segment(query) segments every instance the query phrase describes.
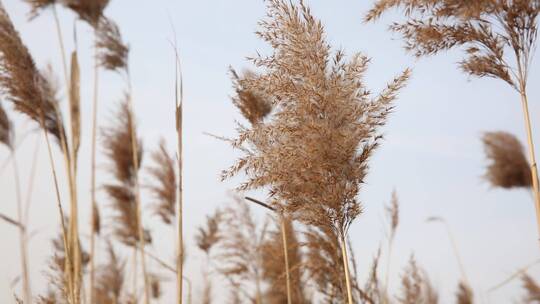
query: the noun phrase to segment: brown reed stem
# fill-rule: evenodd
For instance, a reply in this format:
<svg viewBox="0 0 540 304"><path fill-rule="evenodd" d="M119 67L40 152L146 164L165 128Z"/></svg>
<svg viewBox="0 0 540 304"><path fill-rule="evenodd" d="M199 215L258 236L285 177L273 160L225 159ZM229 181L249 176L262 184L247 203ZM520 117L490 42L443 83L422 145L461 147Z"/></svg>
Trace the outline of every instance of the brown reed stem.
<svg viewBox="0 0 540 304"><path fill-rule="evenodd" d="M177 255L176 259L177 275L176 279L177 283L177 303L180 304L183 302L183 261L184 257L183 238L183 176L182 172L183 168L183 146L182 142L183 120L183 86L180 60L175 43L174 47L175 55L175 119L177 136L178 158L178 189L177 212Z"/></svg>
<svg viewBox="0 0 540 304"><path fill-rule="evenodd" d="M281 219L281 231L283 246L285 264L286 276L286 281L287 299L287 303L290 304L292 303L291 291L291 287L290 272L289 266L288 251L287 238L286 231L285 218L282 214Z"/></svg>
<svg viewBox="0 0 540 304"><path fill-rule="evenodd" d="M14 174L15 185L17 206L17 221L22 224L18 227L19 229L19 240L21 259L22 280L23 288L23 295L24 303L31 303L32 298L28 264L27 239L26 235L27 235L26 227L23 223L23 211L20 178L15 152L11 150L12 155Z"/></svg>
<svg viewBox="0 0 540 304"><path fill-rule="evenodd" d="M533 193L534 196L537 225L539 240L540 242L540 193L538 176L537 165L535 157L534 145L533 138L531 122L528 106L528 99L526 93L525 86L521 85L520 93L522 106L524 117L525 124L527 135L529 157L530 167L532 179Z"/></svg>
<svg viewBox="0 0 540 304"><path fill-rule="evenodd" d="M347 300L348 304L353 304L351 285L350 278L350 274L348 262L349 261L345 238L344 233L340 233L341 237L341 247L343 264L344 268L346 285L347 295Z"/></svg>
<svg viewBox="0 0 540 304"><path fill-rule="evenodd" d="M91 211L91 221L90 268L90 303L93 303L95 286L95 236L96 232L95 230L94 219L97 215L95 214L96 206L96 154L97 122L98 100L98 78L99 69L97 60L98 56L97 41L97 30L94 28L94 37L95 41L94 46L94 57L95 61L94 66L94 86L93 99L92 122L91 167L91 202L92 206Z"/></svg>

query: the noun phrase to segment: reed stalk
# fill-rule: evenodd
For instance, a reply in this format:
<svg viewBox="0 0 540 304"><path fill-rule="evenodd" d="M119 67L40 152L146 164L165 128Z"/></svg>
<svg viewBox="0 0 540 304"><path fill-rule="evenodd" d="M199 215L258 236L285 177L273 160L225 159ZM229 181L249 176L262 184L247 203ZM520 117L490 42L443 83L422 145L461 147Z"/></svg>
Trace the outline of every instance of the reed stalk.
<svg viewBox="0 0 540 304"><path fill-rule="evenodd" d="M342 257L345 275L346 286L347 294L347 303L349 304L353 304L352 292L351 285L350 274L348 262L349 261L347 249L346 244L345 237L343 233L341 233L341 245Z"/></svg>
<svg viewBox="0 0 540 304"><path fill-rule="evenodd" d="M144 231L142 225L142 212L140 194L140 189L138 173L139 165L138 153L139 149L133 124L131 124L130 132L132 149L132 159L135 173L134 176L135 180L134 182L136 205L138 237L138 245L141 257L141 265L143 274L144 286L144 303L149 304L150 300L148 272L147 271L145 255L145 244ZM133 105L131 81L129 75L129 71L126 71L128 79L129 92L128 95L128 108L131 119L134 119Z"/></svg>
<svg viewBox="0 0 540 304"><path fill-rule="evenodd" d="M98 99L98 89L99 65L97 61L98 55L98 50L95 42L94 47L94 56L95 60L94 67L93 109L92 110L92 123L91 166L91 202L92 206L91 216L92 222L96 216L95 212L96 208L96 159L97 123ZM93 303L95 287L95 233L96 235L95 226L96 225L91 224L90 253L90 303ZM94 36L96 41L97 34L94 28Z"/></svg>
<svg viewBox="0 0 540 304"><path fill-rule="evenodd" d="M32 295L31 290L31 286L29 274L28 260L27 243L27 229L24 223L21 188L19 171L15 153L12 149L12 157L14 173L15 187L17 206L17 221L22 224L18 226L19 234L19 242L21 258L22 281L23 289L23 297L24 303L31 303Z"/></svg>
<svg viewBox="0 0 540 304"><path fill-rule="evenodd" d="M286 233L286 229L285 220L284 216L281 216L281 231L283 246L285 264L286 276L286 281L287 299L287 303L290 304L292 303L291 287L290 272L289 265L288 250Z"/></svg>
<svg viewBox="0 0 540 304"><path fill-rule="evenodd" d="M183 302L183 262L184 258L183 237L183 176L182 172L183 168L183 145L182 141L183 121L183 86L180 60L176 46L176 44L174 49L175 53L175 119L177 136L178 162L178 192L176 225L177 227L177 255L176 259L177 275L176 279L177 287L177 303L180 304Z"/></svg>
<svg viewBox="0 0 540 304"><path fill-rule="evenodd" d="M533 137L532 130L531 122L528 105L528 99L525 91L525 87L523 85L520 93L526 131L527 133L528 150L529 156L529 161L532 179L532 188L535 205L535 211L537 222L537 227L539 239L540 242L540 193L538 175L537 166L535 156Z"/></svg>

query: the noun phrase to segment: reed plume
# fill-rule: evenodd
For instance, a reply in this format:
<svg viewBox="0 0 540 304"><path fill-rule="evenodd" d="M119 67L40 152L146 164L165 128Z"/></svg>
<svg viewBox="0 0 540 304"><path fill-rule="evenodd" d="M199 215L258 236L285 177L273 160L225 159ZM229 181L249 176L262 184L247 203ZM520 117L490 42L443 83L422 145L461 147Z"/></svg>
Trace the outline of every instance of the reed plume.
<svg viewBox="0 0 540 304"><path fill-rule="evenodd" d="M162 139L159 144L159 148L150 155L155 165L147 169L155 182L156 183L148 187L154 198L155 202L153 208L156 215L160 216L163 222L167 224L172 224L175 217L176 195L176 183L175 160L169 153L167 150L165 141Z"/></svg>
<svg viewBox="0 0 540 304"><path fill-rule="evenodd" d="M255 92L252 90L243 87L242 83L243 83L242 79L248 78L255 78L257 75L250 71L246 71L241 78L234 69L231 69L231 73L233 81L233 85L237 95L233 97L232 101L235 106L239 109L241 113L252 125L262 121L266 117L269 115L272 110L272 105L270 101L262 96L262 92Z"/></svg>
<svg viewBox="0 0 540 304"><path fill-rule="evenodd" d="M94 80L93 104L92 115L92 136L91 169L91 189L92 211L91 217L94 218L100 215L93 212L98 210L96 200L96 148L98 117L97 119L99 91L99 67L114 71L120 68L124 68L127 72L128 48L123 45L118 27L111 19L101 16L97 24L90 24L94 29ZM92 302L94 281L94 264L92 259L90 279L90 300ZM91 255L94 256L95 246L95 234L100 231L91 230Z"/></svg>
<svg viewBox="0 0 540 304"><path fill-rule="evenodd" d="M263 270L262 277L269 285L268 289L265 293L265 303L275 304L288 302L288 293L283 281L286 275L284 266L285 262L284 248L282 233L282 226L281 219L274 219L275 229L269 232L269 236L263 245L261 254L263 262L262 265ZM293 224L290 219L283 219L284 223L287 242L286 248L288 264L290 269L291 296L290 303L310 303L304 293L301 269L302 265L302 259L300 243L295 232Z"/></svg>
<svg viewBox="0 0 540 304"><path fill-rule="evenodd" d="M8 149L12 150L14 142L13 141L13 133L12 124L7 114L7 113L1 103L0 104L0 143L4 144Z"/></svg>
<svg viewBox="0 0 540 304"><path fill-rule="evenodd" d="M203 277L203 287L201 301L204 304L210 304L212 301L212 281L209 269L211 250L218 244L221 239L221 230L220 226L222 221L222 212L220 209L216 209L212 215L206 217L206 222L205 226L199 227L195 236L196 246L205 253L206 262L202 271Z"/></svg>
<svg viewBox="0 0 540 304"><path fill-rule="evenodd" d="M363 303L375 304L376 303L388 303L389 301L385 291L381 289L381 283L379 278L378 271L381 255L381 251L380 246L372 261L368 278L364 284L363 290L359 288L361 287L356 288L359 294L359 297Z"/></svg>
<svg viewBox="0 0 540 304"><path fill-rule="evenodd" d="M117 252L115 250L111 241L107 239L107 252L108 258L107 263L97 268L97 275L95 295L95 303L110 304L114 304L125 303L122 300L122 292L125 280L124 274L125 268L125 261L119 257Z"/></svg>
<svg viewBox="0 0 540 304"><path fill-rule="evenodd" d="M526 291L526 295L523 299L523 303L530 304L535 303L539 303L540 301L540 287L536 281L531 277L527 274L523 274L522 277L522 281L523 287Z"/></svg>
<svg viewBox="0 0 540 304"><path fill-rule="evenodd" d="M98 51L97 55L97 59L100 66L107 70L113 71L126 70L128 69L128 58L129 48L123 41L118 26L110 19L102 17L99 22L96 32L96 47Z"/></svg>
<svg viewBox="0 0 540 304"><path fill-rule="evenodd" d="M62 5L70 9L77 14L80 19L85 21L93 27L97 27L103 16L103 13L108 4L109 4L110 0L60 0Z"/></svg>
<svg viewBox="0 0 540 304"><path fill-rule="evenodd" d="M0 143L5 145L7 147L11 154L13 166L17 211L17 220L13 221L5 216L1 217L8 222L15 223L19 231L19 245L21 264L21 272L23 301L28 303L32 299L31 286L29 274L28 257L28 253L27 249L28 245L27 232L27 222L24 217L24 214L28 211L23 209L20 179L20 175L16 158L14 144L13 140L14 136L14 131L12 128L12 124L8 116L1 103L0 104Z"/></svg>
<svg viewBox="0 0 540 304"><path fill-rule="evenodd" d="M529 164L524 153L523 147L518 139L513 135L506 132L500 131L498 132L488 132L483 135L482 139L484 146L486 156L490 162L487 168L485 177L492 186L504 188L532 188L532 182Z"/></svg>
<svg viewBox="0 0 540 304"><path fill-rule="evenodd" d="M312 16L309 9L301 1L298 6L283 0L268 1L268 19L259 22L262 30L256 33L275 49L269 57L257 56L251 61L265 73L235 80L243 89L261 94L271 102L274 108L271 121L249 127L239 126L239 135L232 145L245 153L232 167L222 173L224 180L241 172L247 173L248 180L237 188L241 190L269 187L274 204L281 204L285 213L308 224L332 227L341 243L339 248L344 256L348 255L345 240L349 226L362 211L357 197L360 187L367 173L369 158L381 140L378 129L386 120L393 107L392 102L409 77L409 70L396 78L377 97L371 97L363 83L363 78L369 59L359 54L355 55L347 63L342 50L333 55L325 39L323 25ZM352 303L348 264L344 263L348 302ZM344 257L343 262L349 261L348 257ZM333 143L323 146L319 143Z"/></svg>
<svg viewBox="0 0 540 304"><path fill-rule="evenodd" d="M378 0L372 10L366 15L365 20L370 21L377 19L386 11L395 8L403 8L407 21L393 24L390 29L401 34L405 42L405 48L418 57L435 54L455 48L464 48L466 57L459 64L461 69L467 74L478 77L489 77L499 79L507 83L520 95L528 141L529 165L536 210L537 228L540 235L540 197L538 176L527 94L527 82L537 40L537 19L540 9L539 1L523 0L480 0L476 1L430 0Z"/></svg>
<svg viewBox="0 0 540 304"><path fill-rule="evenodd" d="M221 235L218 251L216 258L220 263L217 270L230 284L232 288L237 290L240 294L238 296L245 301L261 304L263 295L262 282L263 263L261 254L263 245L266 238L267 226L267 222L260 224L256 221L248 205L237 197L233 197L234 203L223 209L222 220L222 230L227 232ZM250 291L255 287L255 295Z"/></svg>
<svg viewBox="0 0 540 304"><path fill-rule="evenodd" d="M210 216L206 216L206 225L203 227L199 227L196 234L195 239L198 248L204 252L208 255L213 247L220 241L222 237L221 233L220 225L222 221L223 213L219 208Z"/></svg>
<svg viewBox="0 0 540 304"><path fill-rule="evenodd" d="M473 304L474 302L474 298L472 289L464 282L459 282L458 287L458 289L456 293L456 303L459 304Z"/></svg>
<svg viewBox="0 0 540 304"><path fill-rule="evenodd" d="M66 259L70 258L65 249L66 241L62 233L52 240L53 253L49 262L49 269L47 273L50 289L49 287L48 294L43 298L53 302L54 303L60 304L67 303L71 303L70 296L71 289L73 288L70 284L70 278L71 274L65 269ZM80 249L81 253L79 262L83 268L86 266L89 261L89 257L87 253ZM65 219L64 221L69 227L69 219Z"/></svg>
<svg viewBox="0 0 540 304"><path fill-rule="evenodd" d="M69 157L63 120L59 111L56 96L56 88L49 75L38 70L28 50L20 38L2 4L0 2L0 89L5 98L13 104L15 110L25 115L38 124L44 132L47 143L50 163L56 192L57 204L61 221L65 215L62 208L57 177L52 156L51 147L48 135L51 134L58 142L66 160L66 165L69 165ZM62 225L62 233L67 240L75 240L73 230ZM80 257L74 254L66 260L66 268L71 272L71 261L78 261ZM76 268L69 275L71 284L76 272ZM70 288L72 300L76 297L74 288ZM78 246L74 246L75 242L68 249L75 248L74 253L78 251Z"/></svg>
<svg viewBox="0 0 540 304"><path fill-rule="evenodd" d="M110 171L115 181L104 185L104 190L108 195L112 202L111 206L115 212L113 227L114 234L118 240L128 246L135 247L139 241L137 208L136 197L136 188L138 169L142 160L142 149L137 150L139 163L136 167L132 159L132 143L131 128L135 129L135 123L130 111L128 103L124 100L120 105L113 121L110 126L102 130L103 144L105 148L104 152L110 161ZM143 240L146 242L151 242L150 236L147 232ZM137 146L142 147L141 142Z"/></svg>
<svg viewBox="0 0 540 304"><path fill-rule="evenodd" d="M305 241L304 245L306 249L305 262L303 265L307 272L311 282L315 285L317 292L321 294L327 303L342 303L347 297L347 289L343 280L344 274L343 261L343 257L340 250L340 244L335 231L327 226L323 226L318 228L309 226L308 230L304 233ZM353 275L351 278L352 285L357 286L356 279ZM358 302L354 294L353 295L354 302Z"/></svg>
<svg viewBox="0 0 540 304"><path fill-rule="evenodd" d="M418 265L413 255L411 257L408 265L405 269L401 279L401 283L402 287L400 296L397 297L398 302L402 304L438 304L438 296L434 289L433 289L428 277Z"/></svg>
<svg viewBox="0 0 540 304"><path fill-rule="evenodd" d="M56 96L56 89L53 83L41 72L37 68L28 50L20 38L2 4L0 4L0 85L2 93L8 101L12 103L15 110L25 115L37 123L45 130L51 134L60 143L61 137L65 137L62 117L57 109L58 103Z"/></svg>

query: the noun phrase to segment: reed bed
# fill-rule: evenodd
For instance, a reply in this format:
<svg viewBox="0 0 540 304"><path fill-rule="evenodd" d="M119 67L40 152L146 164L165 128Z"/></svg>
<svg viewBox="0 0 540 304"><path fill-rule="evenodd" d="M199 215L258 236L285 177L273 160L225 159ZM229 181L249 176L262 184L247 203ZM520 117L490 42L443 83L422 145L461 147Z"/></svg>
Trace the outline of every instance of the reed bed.
<svg viewBox="0 0 540 304"><path fill-rule="evenodd" d="M361 197L373 155L384 142L382 129L396 108L396 101L412 74L408 68L397 75L377 94L372 94L365 84L370 58L360 53L348 54L329 45L324 26L304 1L266 0L266 16L260 20L256 35L270 46L269 54L250 57L251 68L240 72L230 69L233 92L231 102L240 115L234 138L215 136L239 152L239 157L219 175L222 180L241 179L232 196L209 215L195 233L196 254L204 257L199 274L187 273L184 264L192 261L186 254L183 216L194 207L184 203L184 97L180 55L176 41L172 42L174 71L174 105L170 104L171 132L176 132L173 150L164 138L154 146L141 138L134 102L138 97L132 86L128 44L123 39L119 26L106 12L110 0L27 0L30 21L51 11L63 67L65 94L61 93L52 68L39 69L0 1L0 145L8 150L13 168L16 216L0 211L0 221L18 229L20 254L20 289L14 287L16 303L65 304L210 303L301 304L313 303L424 304L443 303L440 293L413 253L400 272L393 269L394 242L400 237L403 206L395 190L384 210L387 231L367 269L360 268L352 244L362 240L348 233L352 224L365 213ZM466 53L459 67L469 75L501 79L520 94L527 132L528 156L516 136L503 131L485 133L482 138L488 162L484 178L494 187L530 189L539 211L540 198L527 95L527 81L536 44L536 21L540 8L538 1L376 0L373 9L365 15L365 21L374 21L391 8L403 11L406 21L389 27L403 36L405 48L419 58L462 46ZM16 132L12 116L18 114L32 121L45 137L56 198L59 230L52 242L49 263L44 272L49 284L43 293L38 294L29 274L29 215L35 163L24 198L18 163ZM473 304L481 299L468 278L456 241L444 217L431 217L426 221L444 224L461 275L454 289L454 304ZM112 72L124 80L120 102L106 107L115 109L103 124L97 114L104 98L100 94L100 72ZM540 302L540 285L527 272L532 265L523 268L493 289L520 277L523 288L522 304ZM94 64L89 71L80 65L79 26L89 27ZM67 10L75 20L73 50L67 49L58 10ZM83 122L86 118L81 85L92 77L90 137L86 138ZM87 162L78 158L87 140L90 148L90 186L78 183L78 170ZM154 247L156 238L164 238L176 247L168 253ZM59 152L66 173L62 181L56 173L55 155ZM169 234L152 234L155 224L169 228ZM79 215L81 204L88 205L89 219ZM79 227L88 223L89 235L81 234ZM264 194L264 199L254 199L252 191ZM104 167L97 166L100 153L105 160ZM396 282L400 288L391 289L391 282ZM68 197L61 196L64 186Z"/></svg>

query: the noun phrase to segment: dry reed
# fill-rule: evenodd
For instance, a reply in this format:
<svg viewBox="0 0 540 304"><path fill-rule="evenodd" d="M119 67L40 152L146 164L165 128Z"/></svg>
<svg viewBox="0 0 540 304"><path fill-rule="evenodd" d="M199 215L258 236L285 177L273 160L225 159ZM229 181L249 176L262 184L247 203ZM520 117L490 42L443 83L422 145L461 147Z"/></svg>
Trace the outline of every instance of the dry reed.
<svg viewBox="0 0 540 304"><path fill-rule="evenodd" d="M114 235L120 242L135 248L139 240L138 223L136 196L136 188L138 169L142 160L142 149L137 150L139 163L137 167L133 164L132 155L131 130L135 128L135 123L131 114L127 101L120 102L120 108L114 117L114 120L109 127L102 129L103 144L105 148L104 154L110 159L110 171L114 178L115 183L109 183L104 185L105 190L112 202L112 207L115 211L113 226ZM148 236L143 240L149 242ZM141 143L137 146L141 147Z"/></svg>
<svg viewBox="0 0 540 304"><path fill-rule="evenodd" d="M243 301L247 301L259 304L263 303L262 276L263 269L261 252L266 237L267 227L267 222L259 223L254 217L248 205L235 195L233 204L223 209L222 220L222 230L227 232L222 234L219 243L218 251L215 257L219 263L217 271L228 281L233 289L237 289L238 295ZM255 289L254 294L251 288Z"/></svg>
<svg viewBox="0 0 540 304"><path fill-rule="evenodd" d="M233 79L241 89L259 94L268 99L273 108L272 119L265 123L252 125L251 127L239 126L239 135L232 145L245 153L232 167L222 173L223 180L244 171L249 179L237 188L245 190L269 187L274 204L281 204L285 213L308 224L319 226L325 225L336 230L344 263L348 302L353 303L346 244L345 240L349 226L362 211L357 195L367 173L369 157L382 139L377 129L384 124L393 107L392 102L409 77L408 70L393 80L379 96L371 97L362 81L369 59L357 53L346 63L344 53L340 51L333 55L325 39L323 26L302 2L298 5L280 0L267 1L267 19L260 22L259 37L270 44L274 51L268 57L258 56L251 61L264 72L240 79L233 74Z"/></svg>
<svg viewBox="0 0 540 304"><path fill-rule="evenodd" d="M124 275L125 265L125 261L118 257L118 255L113 246L113 245L109 239L107 242L107 247L108 259L106 264L102 265L98 268L97 275L95 295L95 303L106 304L116 304L123 303L122 298L122 292L125 281Z"/></svg>
<svg viewBox="0 0 540 304"><path fill-rule="evenodd" d="M459 304L473 304L474 302L474 297L472 289L464 282L460 282L458 285L458 289L456 293L456 303Z"/></svg>
<svg viewBox="0 0 540 304"><path fill-rule="evenodd" d="M496 78L504 81L517 91L520 96L528 142L529 164L536 210L537 228L540 235L540 191L531 122L528 105L527 88L528 77L537 41L537 18L540 11L540 6L537 1L525 0L489 0L467 1L441 0L378 0L372 10L366 15L365 20L370 21L377 19L386 11L395 8L403 8L407 21L403 23L395 23L389 28L393 31L400 33L405 41L405 48L419 57L433 54L459 47L464 48L466 57L459 64L461 69L471 76Z"/></svg>
<svg viewBox="0 0 540 304"><path fill-rule="evenodd" d="M525 297L524 295L523 301L524 303L529 304L536 303L540 302L540 287L536 281L531 277L527 274L523 274L522 277L522 281L523 287L527 293Z"/></svg>
<svg viewBox="0 0 540 304"><path fill-rule="evenodd" d="M411 256L408 266L405 269L401 279L401 295L397 298L399 303L404 304L438 304L438 296L431 284L427 276L419 267L413 256Z"/></svg>
<svg viewBox="0 0 540 304"><path fill-rule="evenodd" d="M532 182L529 164L524 153L523 147L518 139L510 133L500 131L498 132L488 132L483 135L482 139L486 155L490 163L489 163L485 177L492 186L504 188L532 188Z"/></svg>
<svg viewBox="0 0 540 304"><path fill-rule="evenodd" d="M154 212L161 218L164 223L168 224L172 224L175 217L176 195L177 186L176 182L175 161L173 157L168 153L165 141L162 139L159 144L159 148L151 154L151 158L154 162L154 166L148 168L148 171L155 183L148 186L148 187L154 198L155 202L153 205Z"/></svg>
<svg viewBox="0 0 540 304"><path fill-rule="evenodd" d="M292 220L279 218L274 220L275 229L270 231L267 239L263 245L261 254L263 260L262 267L263 271L262 276L269 286L265 294L265 303L277 304L280 303L309 303L305 296L303 288L304 284L301 273L302 259L300 243L295 232ZM290 275L290 292L287 286L283 284L283 278L287 276L287 268L282 266L286 263L284 247L287 253L287 262ZM282 235L285 231L287 243L285 247Z"/></svg>

